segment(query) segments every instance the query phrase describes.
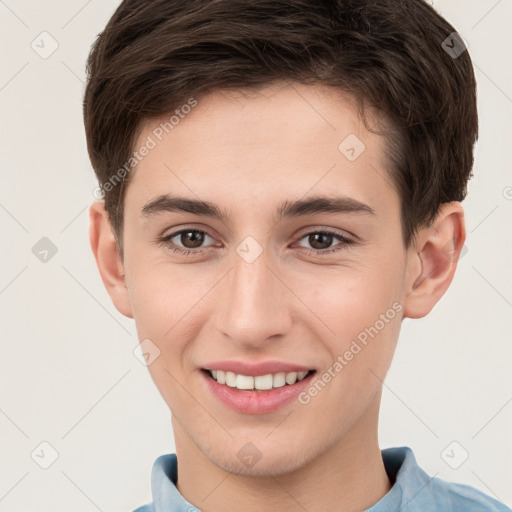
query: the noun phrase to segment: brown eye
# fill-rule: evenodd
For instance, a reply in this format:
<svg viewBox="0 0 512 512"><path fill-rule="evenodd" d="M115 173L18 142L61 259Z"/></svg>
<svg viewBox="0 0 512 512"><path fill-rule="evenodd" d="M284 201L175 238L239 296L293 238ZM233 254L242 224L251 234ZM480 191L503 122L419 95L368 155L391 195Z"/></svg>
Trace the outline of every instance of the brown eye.
<svg viewBox="0 0 512 512"><path fill-rule="evenodd" d="M316 255L325 255L336 252L345 248L347 248L354 243L352 240L338 233L327 231L315 231L307 234L300 238L301 243L304 239L310 247L300 245L305 250ZM339 242L333 245L333 241L337 241Z"/></svg>
<svg viewBox="0 0 512 512"><path fill-rule="evenodd" d="M200 247L204 240L204 233L199 231L194 230L185 231L181 232L180 237L180 241L184 247L188 249Z"/></svg>
<svg viewBox="0 0 512 512"><path fill-rule="evenodd" d="M333 241L334 237L330 234L320 232L318 233L313 233L308 235L308 241L312 248L318 250L326 249L330 247Z"/></svg>
<svg viewBox="0 0 512 512"><path fill-rule="evenodd" d="M175 252L184 254L197 253L201 252L204 249L203 244L206 238L210 238L213 242L213 238L204 231L201 230L188 228L177 231L165 236L158 240L160 244L164 245Z"/></svg>

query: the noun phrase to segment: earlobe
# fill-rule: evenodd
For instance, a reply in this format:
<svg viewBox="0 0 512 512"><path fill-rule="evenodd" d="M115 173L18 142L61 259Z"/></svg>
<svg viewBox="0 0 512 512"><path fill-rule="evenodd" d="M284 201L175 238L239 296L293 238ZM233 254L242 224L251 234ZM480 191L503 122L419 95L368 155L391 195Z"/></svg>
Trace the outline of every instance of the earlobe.
<svg viewBox="0 0 512 512"><path fill-rule="evenodd" d="M89 232L90 244L103 282L117 310L126 317L133 318L129 296L124 274L124 266L121 259L111 224L108 218L108 214L105 210L103 201L96 201L91 206L89 210L89 217L90 221Z"/></svg>
<svg viewBox="0 0 512 512"><path fill-rule="evenodd" d="M408 259L408 268L406 297L404 303L404 316L410 318L421 318L428 314L444 294L452 281L466 236L463 208L459 202L450 202L442 205L433 223L428 227L420 229L414 243L414 247L410 249Z"/></svg>

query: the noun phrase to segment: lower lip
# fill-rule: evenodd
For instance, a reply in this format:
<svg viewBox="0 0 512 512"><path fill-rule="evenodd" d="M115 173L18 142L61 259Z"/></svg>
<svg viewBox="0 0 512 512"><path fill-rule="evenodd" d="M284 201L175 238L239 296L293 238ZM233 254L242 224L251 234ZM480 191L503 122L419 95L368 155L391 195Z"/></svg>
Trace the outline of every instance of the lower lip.
<svg viewBox="0 0 512 512"><path fill-rule="evenodd" d="M204 371L200 371L207 387L213 395L217 397L221 402L234 411L247 414L266 414L274 412L293 401L309 385L314 373L313 371L302 380L292 385L286 385L282 387L263 391L255 391L241 390L220 384L216 381Z"/></svg>

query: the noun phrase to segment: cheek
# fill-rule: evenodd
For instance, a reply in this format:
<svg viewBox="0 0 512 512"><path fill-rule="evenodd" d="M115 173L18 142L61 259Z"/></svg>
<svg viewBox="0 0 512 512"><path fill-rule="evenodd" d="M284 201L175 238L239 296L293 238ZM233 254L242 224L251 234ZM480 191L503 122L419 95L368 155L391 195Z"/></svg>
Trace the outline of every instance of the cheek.
<svg viewBox="0 0 512 512"><path fill-rule="evenodd" d="M184 349L185 341L194 335L194 327L189 322L198 311L198 300L204 293L194 281L183 277L183 273L177 268L171 274L169 265L155 264L141 258L129 267L131 277L128 288L133 312L137 330L140 340L148 338L156 344L165 358L169 355L173 355L173 361Z"/></svg>
<svg viewBox="0 0 512 512"><path fill-rule="evenodd" d="M360 267L357 272L339 271L310 292L312 310L329 328L322 330L323 334L322 341L331 359L327 363L325 379L336 381L331 390L338 390L332 398L338 402L343 394L348 400L357 396L363 399L366 394L370 395L376 390L390 365L400 330L403 307L401 293L403 268L397 255L395 265L388 265L385 271L381 270L383 266L376 261L374 265L366 265L364 269Z"/></svg>
<svg viewBox="0 0 512 512"><path fill-rule="evenodd" d="M331 418L339 424L340 431L344 429L359 417L378 392L391 363L401 326L402 304L389 289L389 283L383 282L381 287L370 281L365 286L361 282L356 286L335 287L324 288L317 298L320 313L334 333L322 337L323 344L329 355L325 367L318 371L317 379L306 392L301 403L314 402L319 414L325 415L326 404L337 404L329 409Z"/></svg>
<svg viewBox="0 0 512 512"><path fill-rule="evenodd" d="M197 368L193 356L197 349L197 344L216 304L214 288L219 278L215 271L206 269L202 272L190 265L171 264L166 260L145 260L141 257L134 266L130 286L130 298L138 335L140 340L149 339L155 344L160 352L159 357L148 368L154 381L168 403L172 404L176 400L186 399L178 383L184 381Z"/></svg>
<svg viewBox="0 0 512 512"><path fill-rule="evenodd" d="M137 332L140 340L150 339L158 349L159 355L148 367L151 377L165 401L172 410L181 410L191 397L183 390L182 383L186 380L188 373L194 368L186 362L193 345L191 341L198 338L203 319L200 298L206 293L190 279L184 279L179 271L174 270L173 274L161 267L160 272L157 267L143 265L149 270L140 272L137 279L131 283L130 294Z"/></svg>
<svg viewBox="0 0 512 512"><path fill-rule="evenodd" d="M398 316L398 311L401 307L403 280L401 276L403 272L399 265L395 268L390 268L383 272L377 264L374 268L360 268L355 272L343 269L325 276L321 282L313 280L317 285L308 289L305 282L299 292L303 297L307 297L307 303L311 308L329 327L333 336L340 339L345 339L355 337L366 328L372 326L384 315L384 320L387 325Z"/></svg>
<svg viewBox="0 0 512 512"><path fill-rule="evenodd" d="M173 327L192 305L194 300L200 292L200 284L187 269L186 265L171 264L163 255L161 251L150 248L138 247L143 244L132 243L131 251L126 251L127 257L125 263L126 272L129 277L128 284L130 299L137 325L145 329L149 329L154 336L161 338Z"/></svg>

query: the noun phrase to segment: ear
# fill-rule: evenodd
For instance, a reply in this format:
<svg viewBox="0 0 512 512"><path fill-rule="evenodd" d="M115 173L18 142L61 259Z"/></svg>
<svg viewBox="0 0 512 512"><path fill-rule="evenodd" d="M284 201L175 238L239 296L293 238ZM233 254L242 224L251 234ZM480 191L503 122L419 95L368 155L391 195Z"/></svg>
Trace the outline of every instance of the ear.
<svg viewBox="0 0 512 512"><path fill-rule="evenodd" d="M446 291L452 281L466 236L464 216L464 211L459 201L442 204L433 223L428 227L419 229L412 247L408 250L407 283L406 297L404 303L404 317L415 318L421 318L428 314Z"/></svg>
<svg viewBox="0 0 512 512"><path fill-rule="evenodd" d="M103 283L109 294L113 303L118 311L129 318L133 317L128 291L125 280L123 261L120 256L113 230L107 213L104 208L104 201L96 201L91 206L89 210L90 225L89 230L90 243Z"/></svg>

